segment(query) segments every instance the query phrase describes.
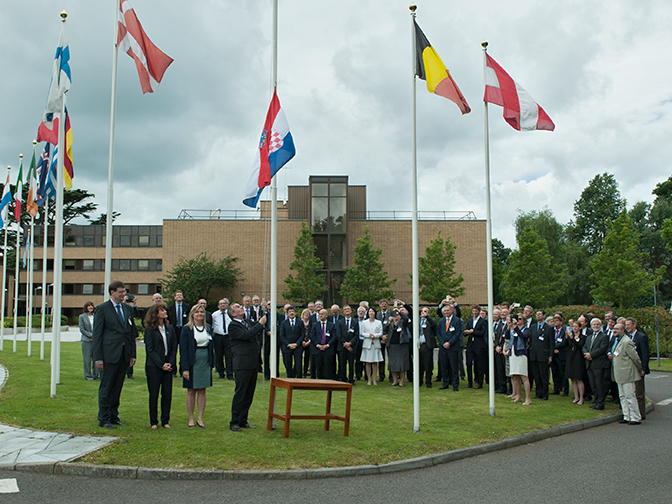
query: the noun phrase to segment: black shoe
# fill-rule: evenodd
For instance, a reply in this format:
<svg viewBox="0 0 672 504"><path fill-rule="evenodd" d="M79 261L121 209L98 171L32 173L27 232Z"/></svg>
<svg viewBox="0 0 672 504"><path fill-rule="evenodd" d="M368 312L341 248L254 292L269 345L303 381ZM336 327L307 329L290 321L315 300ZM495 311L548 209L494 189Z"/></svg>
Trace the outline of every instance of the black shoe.
<svg viewBox="0 0 672 504"><path fill-rule="evenodd" d="M542 397L539 399L546 401L548 400L548 397Z"/></svg>
<svg viewBox="0 0 672 504"><path fill-rule="evenodd" d="M133 375L127 375L127 379L135 379Z"/></svg>
<svg viewBox="0 0 672 504"><path fill-rule="evenodd" d="M472 384L468 384L464 387L467 388L472 388Z"/></svg>
<svg viewBox="0 0 672 504"><path fill-rule="evenodd" d="M618 419L618 423L623 424L628 424L629 422L629 421L624 419L620 419L619 421Z"/></svg>
<svg viewBox="0 0 672 504"><path fill-rule="evenodd" d="M483 387L483 386L479 384L477 384L473 385L473 388L476 389L482 389Z"/></svg>
<svg viewBox="0 0 672 504"><path fill-rule="evenodd" d="M604 406L600 406L596 404L595 405L591 407L596 410L604 410Z"/></svg>
<svg viewBox="0 0 672 504"><path fill-rule="evenodd" d="M433 379L433 382L440 382L441 380L441 379L437 377L438 378Z"/></svg>
<svg viewBox="0 0 672 504"><path fill-rule="evenodd" d="M352 386L356 386L356 381L353 380L349 382Z"/></svg>
<svg viewBox="0 0 672 504"><path fill-rule="evenodd" d="M232 374L231 376L227 376L227 380L231 380L232 381L234 380L234 376Z"/></svg>
<svg viewBox="0 0 672 504"><path fill-rule="evenodd" d="M246 422L246 423L240 426L241 428L250 429L254 429L258 427L254 426L253 426Z"/></svg>
<svg viewBox="0 0 672 504"><path fill-rule="evenodd" d="M225 379L225 376L224 375L220 375L219 374L218 379L223 380L221 379Z"/></svg>
<svg viewBox="0 0 672 504"><path fill-rule="evenodd" d="M442 385L444 386L440 387L440 390L448 389L451 387L448 385Z"/></svg>
<svg viewBox="0 0 672 504"><path fill-rule="evenodd" d="M123 423L118 419L110 421L111 424L121 426L125 426L127 425Z"/></svg>
<svg viewBox="0 0 672 504"><path fill-rule="evenodd" d="M430 389L432 388L432 384L431 382L426 384L426 388Z"/></svg>
<svg viewBox="0 0 672 504"><path fill-rule="evenodd" d="M627 423L630 425L639 425L642 423L639 421L631 421Z"/></svg>
<svg viewBox="0 0 672 504"><path fill-rule="evenodd" d="M566 392L565 391L562 395L562 397L568 397L568 393Z"/></svg>
<svg viewBox="0 0 672 504"><path fill-rule="evenodd" d="M240 426L236 425L230 425L230 430L236 432L242 432L242 430Z"/></svg>
<svg viewBox="0 0 672 504"><path fill-rule="evenodd" d="M99 426L103 428L110 429L116 429L116 426L109 422L99 422Z"/></svg>
<svg viewBox="0 0 672 504"><path fill-rule="evenodd" d="M456 392L458 392L458 387L454 387L453 390Z"/></svg>
<svg viewBox="0 0 672 504"><path fill-rule="evenodd" d="M203 424L199 424L197 421L196 426L202 429L206 429L206 426Z"/></svg>
<svg viewBox="0 0 672 504"><path fill-rule="evenodd" d="M549 394L551 395L560 395L560 392L558 391L554 391Z"/></svg>

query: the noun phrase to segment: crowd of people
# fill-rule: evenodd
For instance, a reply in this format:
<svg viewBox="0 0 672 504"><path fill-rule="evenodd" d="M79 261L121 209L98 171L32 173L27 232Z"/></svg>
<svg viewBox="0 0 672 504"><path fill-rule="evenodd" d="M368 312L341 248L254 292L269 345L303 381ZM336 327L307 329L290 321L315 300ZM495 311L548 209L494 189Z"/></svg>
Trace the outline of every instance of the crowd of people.
<svg viewBox="0 0 672 504"><path fill-rule="evenodd" d="M282 358L287 378L334 379L354 385L361 380L374 387L387 380L398 388L413 380L412 317L419 316L419 383L429 389L437 381L441 390L459 391L462 381L466 388L480 389L492 379L496 391L524 405L532 404L532 389L536 399L547 400L550 394L569 396L570 383L576 405L590 402L593 409L603 409L607 399L620 404L624 414L621 422L637 426L645 417L644 376L649 373L649 349L647 336L638 330L635 318L622 319L607 311L604 323L590 313L565 321L562 312L547 316L544 310L503 303L493 309L494 376L490 376L488 362L488 312L479 306L471 307L472 316L463 322L460 307L449 295L436 309L436 317L432 316L433 308L423 306L418 312L401 300L378 300L377 308L362 300L357 307L333 305L328 310L320 299L300 310L288 303L277 317L277 356ZM268 380L271 376L271 304L256 296L244 296L240 304L220 298L216 312L208 312L205 298L192 307L185 302L181 291L175 293L174 302L167 306L158 292L153 297L153 304L140 315L133 296L127 294L121 281L109 285L110 300L95 308L88 302L80 319L85 379L100 379L98 422L105 429L122 425L118 415L119 397L125 376L132 377L137 331L133 318L141 318L145 330L146 372L149 400L150 426L169 428L173 377L181 377L187 394L188 427L205 428L206 389L213 385L213 368L219 379L235 380L230 429L236 433L250 427L248 416L259 372ZM434 376L434 354L438 353L438 373ZM158 413L159 394L161 407L160 424Z"/></svg>

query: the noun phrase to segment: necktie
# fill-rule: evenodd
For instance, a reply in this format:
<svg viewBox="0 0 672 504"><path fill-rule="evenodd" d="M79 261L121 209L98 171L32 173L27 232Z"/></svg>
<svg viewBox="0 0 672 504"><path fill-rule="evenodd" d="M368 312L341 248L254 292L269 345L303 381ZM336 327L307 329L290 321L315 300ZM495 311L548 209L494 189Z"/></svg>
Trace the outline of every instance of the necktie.
<svg viewBox="0 0 672 504"><path fill-rule="evenodd" d="M347 319L346 322L346 326L348 333L350 330L350 319Z"/></svg>
<svg viewBox="0 0 672 504"><path fill-rule="evenodd" d="M538 324L538 333L541 333L542 331L542 324Z"/></svg>
<svg viewBox="0 0 672 504"><path fill-rule="evenodd" d="M249 319L250 317L250 313L249 309L246 309L246 319Z"/></svg>
<svg viewBox="0 0 672 504"><path fill-rule="evenodd" d="M321 344L324 345L326 344L326 339L325 324L326 323L322 322L322 335Z"/></svg>
<svg viewBox="0 0 672 504"><path fill-rule="evenodd" d="M176 317L178 326L181 326L182 322L182 317L181 304L178 304L176 309L177 309Z"/></svg>
<svg viewBox="0 0 672 504"><path fill-rule="evenodd" d="M122 311L121 304L117 304L116 307L117 313L119 317L121 323L124 324L124 316Z"/></svg>
<svg viewBox="0 0 672 504"><path fill-rule="evenodd" d="M447 333L449 329L449 325L450 319L448 318L446 318L446 333Z"/></svg>
<svg viewBox="0 0 672 504"><path fill-rule="evenodd" d="M290 319L290 324L293 331L294 325L294 320L292 319Z"/></svg>

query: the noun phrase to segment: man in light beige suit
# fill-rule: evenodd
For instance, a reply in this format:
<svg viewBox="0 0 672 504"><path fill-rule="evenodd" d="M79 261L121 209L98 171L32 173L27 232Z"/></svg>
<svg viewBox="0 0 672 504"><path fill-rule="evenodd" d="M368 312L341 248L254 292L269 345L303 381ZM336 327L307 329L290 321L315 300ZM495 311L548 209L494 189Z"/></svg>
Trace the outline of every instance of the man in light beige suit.
<svg viewBox="0 0 672 504"><path fill-rule="evenodd" d="M635 344L625 333L625 327L621 324L614 325L614 332L618 340L612 354L612 380L618 384L619 394L622 408L623 416L619 423L634 425L638 425L642 422L635 392L635 383L641 379L640 373L642 369L642 364L635 348Z"/></svg>

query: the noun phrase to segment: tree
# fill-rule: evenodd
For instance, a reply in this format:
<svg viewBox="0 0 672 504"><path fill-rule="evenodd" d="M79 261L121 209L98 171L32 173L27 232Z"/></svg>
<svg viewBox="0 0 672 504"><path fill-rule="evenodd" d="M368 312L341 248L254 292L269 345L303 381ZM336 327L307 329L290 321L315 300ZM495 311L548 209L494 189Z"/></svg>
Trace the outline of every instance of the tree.
<svg viewBox="0 0 672 504"><path fill-rule="evenodd" d="M290 265L290 269L296 271L296 279L291 273L286 277L284 281L288 289L282 292L282 296L287 299L305 306L311 301L320 298L326 289L325 284L325 275L316 272L324 267L323 261L314 255L317 249L314 244L310 228L304 223L302 223L301 233L297 239L294 251L294 260Z"/></svg>
<svg viewBox="0 0 672 504"><path fill-rule="evenodd" d="M95 219L89 219L89 223L92 225L106 225L107 223L107 213L101 213L100 216ZM121 215L120 212L113 211L112 222L113 222Z"/></svg>
<svg viewBox="0 0 672 504"><path fill-rule="evenodd" d="M499 239L493 237L492 242L493 272L493 291L495 300L503 299L502 284L505 274L509 267L509 257L511 253L511 249L507 248Z"/></svg>
<svg viewBox="0 0 672 504"><path fill-rule="evenodd" d="M559 274L548 250L545 240L538 235L530 225L526 225L518 241L518 250L512 252L510 256L510 268L503 279L503 289L507 300L539 307L546 307L551 306L559 299L558 290L560 285L559 280Z"/></svg>
<svg viewBox="0 0 672 504"><path fill-rule="evenodd" d="M616 219L625 208L625 200L621 198L617 183L613 175L605 173L594 177L583 191L580 198L574 204L574 221L568 224L568 237L586 246L590 256L600 251L607 231L607 223Z"/></svg>
<svg viewBox="0 0 672 504"><path fill-rule="evenodd" d="M520 212L515 221L516 238L518 239L523 232L526 225L530 225L539 236L545 240L550 254L555 260L559 259L565 241L564 232L564 226L557 221L552 211L546 207L539 211L533 210L529 212Z"/></svg>
<svg viewBox="0 0 672 504"><path fill-rule="evenodd" d="M164 278L160 279L162 285L164 298L172 298L177 289L182 291L185 299L193 303L202 298L208 299L210 290L219 288L226 290L233 289L238 282L242 273L235 265L237 258L230 256L215 262L207 253L201 253L196 258L190 259L181 258L173 268Z"/></svg>
<svg viewBox="0 0 672 504"><path fill-rule="evenodd" d="M437 238L431 241L425 252L425 256L419 258L419 276L420 298L425 301L434 304L439 304L447 293L456 298L464 294L466 288L462 286L464 279L462 274L455 276L455 262L454 254L456 247L452 243L449 236L444 241L439 230ZM412 284L412 275L408 283Z"/></svg>
<svg viewBox="0 0 672 504"><path fill-rule="evenodd" d="M608 303L613 303L620 308L630 308L638 298L650 295L654 285L658 284L667 267L661 266L652 274L646 271L643 266L646 254L638 250L639 242L639 234L635 229L632 221L624 210L612 224L610 221L602 250L592 258L591 263L594 272L591 276L594 286L591 292L596 299Z"/></svg>
<svg viewBox="0 0 672 504"><path fill-rule="evenodd" d="M382 298L391 298L394 294L390 287L397 279L389 279L389 275L384 269L384 264L380 262L381 248L374 249L371 235L367 225L364 237L360 238L354 249L353 267L345 267L345 276L340 289L340 294L343 298L358 301L367 300L370 304Z"/></svg>

